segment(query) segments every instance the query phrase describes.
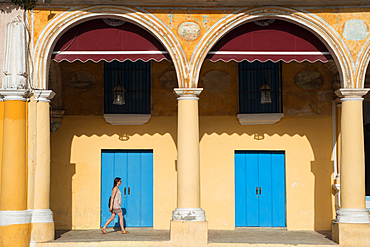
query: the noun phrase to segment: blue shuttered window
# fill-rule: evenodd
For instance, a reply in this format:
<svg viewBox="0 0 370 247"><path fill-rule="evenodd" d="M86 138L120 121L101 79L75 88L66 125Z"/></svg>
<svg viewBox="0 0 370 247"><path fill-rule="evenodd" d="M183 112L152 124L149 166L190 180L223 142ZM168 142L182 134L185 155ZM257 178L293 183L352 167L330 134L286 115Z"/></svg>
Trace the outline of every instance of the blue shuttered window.
<svg viewBox="0 0 370 247"><path fill-rule="evenodd" d="M108 62L104 62L104 114L150 114L151 96L151 77L150 62L144 62L139 60L135 62L127 60L123 62L116 61ZM113 105L113 88L120 82L126 91L125 94L125 105Z"/></svg>
<svg viewBox="0 0 370 247"><path fill-rule="evenodd" d="M281 76L281 62L276 63L269 61L263 63L258 61L252 62L244 61L239 63L239 113L244 114L267 113L282 113L282 99ZM271 89L271 93L272 103L266 104L261 104L261 95L260 88L264 83L265 77Z"/></svg>

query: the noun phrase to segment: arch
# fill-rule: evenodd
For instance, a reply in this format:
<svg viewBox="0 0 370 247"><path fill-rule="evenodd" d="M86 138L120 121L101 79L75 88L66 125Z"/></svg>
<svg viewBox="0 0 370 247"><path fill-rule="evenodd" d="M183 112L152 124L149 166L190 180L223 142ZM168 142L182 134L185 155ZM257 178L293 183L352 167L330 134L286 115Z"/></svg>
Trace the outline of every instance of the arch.
<svg viewBox="0 0 370 247"><path fill-rule="evenodd" d="M52 51L56 43L63 33L72 27L89 20L101 18L112 18L125 20L135 24L146 30L159 40L168 52L174 64L178 80L179 87L185 86L185 81L188 74L186 57L182 48L177 39L170 29L160 20L149 13L146 13L138 9L121 6L102 6L99 5L95 6L67 10L58 16L44 27L37 40L34 51L34 72L35 70L33 87L39 89L47 89L48 74Z"/></svg>
<svg viewBox="0 0 370 247"><path fill-rule="evenodd" d="M232 30L248 22L253 21L271 18L283 20L300 26L311 32L321 40L328 49L334 59L339 71L342 87L347 88L351 88L355 86L353 82L354 75L353 70L354 64L350 52L342 39L334 29L323 20L316 16L296 9L272 6L274 7L262 7L250 9L243 9L227 16L220 20L209 29L199 42L196 47L189 62L190 66L189 77L192 87L197 87L200 70L204 60L211 49L220 39Z"/></svg>
<svg viewBox="0 0 370 247"><path fill-rule="evenodd" d="M364 88L365 84L365 82L366 72L369 67L370 59L370 36L369 36L366 41L362 48L361 48L360 52L356 61L357 68L356 73L356 84L357 88L361 89Z"/></svg>

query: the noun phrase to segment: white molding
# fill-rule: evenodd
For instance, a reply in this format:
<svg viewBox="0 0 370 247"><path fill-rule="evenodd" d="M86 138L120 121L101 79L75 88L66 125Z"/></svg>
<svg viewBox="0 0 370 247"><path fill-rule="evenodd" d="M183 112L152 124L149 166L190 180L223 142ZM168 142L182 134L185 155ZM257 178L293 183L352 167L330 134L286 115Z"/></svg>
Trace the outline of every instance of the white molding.
<svg viewBox="0 0 370 247"><path fill-rule="evenodd" d="M176 208L172 213L172 220L175 221L205 221L206 219L205 215L205 211L200 208Z"/></svg>
<svg viewBox="0 0 370 247"><path fill-rule="evenodd" d="M358 100L362 99L362 96L366 95L369 91L370 89L356 89L343 88L336 90L335 93L338 97L342 98L341 101L349 99L356 100L356 99Z"/></svg>
<svg viewBox="0 0 370 247"><path fill-rule="evenodd" d="M12 90L10 89L1 89L0 92L0 97L1 95L4 101L11 100L27 101L28 100L27 97L29 93L29 91L25 89Z"/></svg>
<svg viewBox="0 0 370 247"><path fill-rule="evenodd" d="M50 101L56 94L51 90L34 90L33 93L35 97L35 101L38 102L50 102Z"/></svg>
<svg viewBox="0 0 370 247"><path fill-rule="evenodd" d="M238 120L241 125L251 125L270 124L274 124L281 120L281 119L284 115L284 113L262 113L258 114L238 114L237 116Z"/></svg>
<svg viewBox="0 0 370 247"><path fill-rule="evenodd" d="M119 55L142 54L168 54L168 52L166 51L53 51L52 54L61 55L98 55L96 54L103 55L110 54L115 55Z"/></svg>
<svg viewBox="0 0 370 247"><path fill-rule="evenodd" d="M51 210L49 209L34 209L32 212L32 219L31 223L53 223L53 214Z"/></svg>
<svg viewBox="0 0 370 247"><path fill-rule="evenodd" d="M4 226L20 224L24 224L31 223L32 217L32 210L23 210L21 211L0 211L0 226Z"/></svg>
<svg viewBox="0 0 370 247"><path fill-rule="evenodd" d="M338 210L337 209L336 215L337 221L341 223L370 223L370 212L366 209L346 209L342 208Z"/></svg>
<svg viewBox="0 0 370 247"><path fill-rule="evenodd" d="M174 92L178 97L179 95L178 100L198 100L198 98L200 94L203 90L203 88L176 88L175 87Z"/></svg>
<svg viewBox="0 0 370 247"><path fill-rule="evenodd" d="M211 55L330 55L330 52L320 52L322 51L314 52L307 52L301 51L297 52L281 51L277 52L271 51L272 52L260 51L211 51L207 53Z"/></svg>
<svg viewBox="0 0 370 247"><path fill-rule="evenodd" d="M36 223L53 223L53 214L51 210L49 209L27 209L29 210L15 211L10 210L4 211L0 211L0 226L4 226L21 224Z"/></svg>
<svg viewBox="0 0 370 247"><path fill-rule="evenodd" d="M143 125L148 122L151 117L151 114L103 114L105 121L111 124L112 125Z"/></svg>

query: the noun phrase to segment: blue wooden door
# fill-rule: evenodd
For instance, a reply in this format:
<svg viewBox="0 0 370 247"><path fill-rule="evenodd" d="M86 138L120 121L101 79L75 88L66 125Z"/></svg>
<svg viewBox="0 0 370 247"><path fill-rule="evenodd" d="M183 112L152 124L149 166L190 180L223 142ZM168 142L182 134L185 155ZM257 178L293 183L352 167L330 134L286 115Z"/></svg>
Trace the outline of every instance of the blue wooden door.
<svg viewBox="0 0 370 247"><path fill-rule="evenodd" d="M285 163L284 152L254 151L235 151L235 223L237 227L248 226L273 227L283 227L286 225L285 220Z"/></svg>
<svg viewBox="0 0 370 247"><path fill-rule="evenodd" d="M101 208L101 225L103 226L109 218L111 214L108 207L108 201L112 191L114 177L121 177L122 183L119 188L122 195L122 209L124 216L125 226L132 227L153 227L153 152L145 150L102 150L102 175ZM107 227L119 227L119 219L117 215L115 219Z"/></svg>

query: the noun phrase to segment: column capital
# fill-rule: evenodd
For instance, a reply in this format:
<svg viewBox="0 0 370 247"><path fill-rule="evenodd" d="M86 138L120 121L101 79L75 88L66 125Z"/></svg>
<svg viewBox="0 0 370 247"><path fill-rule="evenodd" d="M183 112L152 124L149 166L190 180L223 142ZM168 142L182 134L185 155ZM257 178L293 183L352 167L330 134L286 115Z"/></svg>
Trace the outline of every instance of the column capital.
<svg viewBox="0 0 370 247"><path fill-rule="evenodd" d="M11 90L5 89L1 89L0 92L1 101L16 100L22 101L26 101L28 100L29 90L25 89Z"/></svg>
<svg viewBox="0 0 370 247"><path fill-rule="evenodd" d="M198 98L203 89L201 88L176 88L175 87L174 92L178 97L179 95L178 100L188 99L196 100L200 99Z"/></svg>
<svg viewBox="0 0 370 247"><path fill-rule="evenodd" d="M335 93L338 97L342 98L341 100L349 99L354 100L362 100L362 97L368 93L370 89L350 89L342 88L337 90L336 89Z"/></svg>
<svg viewBox="0 0 370 247"><path fill-rule="evenodd" d="M36 102L50 102L50 101L55 95L55 93L51 90L34 90L33 92L35 99Z"/></svg>

